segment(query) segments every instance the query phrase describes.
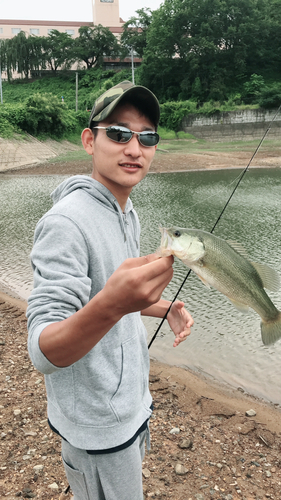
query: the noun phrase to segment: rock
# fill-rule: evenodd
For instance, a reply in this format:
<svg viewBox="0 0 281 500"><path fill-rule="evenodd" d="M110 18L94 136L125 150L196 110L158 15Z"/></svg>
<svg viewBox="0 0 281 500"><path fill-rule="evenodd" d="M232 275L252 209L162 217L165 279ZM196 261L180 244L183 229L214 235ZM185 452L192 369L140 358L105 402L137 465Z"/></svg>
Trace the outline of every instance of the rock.
<svg viewBox="0 0 281 500"><path fill-rule="evenodd" d="M180 433L180 429L178 428L175 428L171 429L169 433L173 435L179 434Z"/></svg>
<svg viewBox="0 0 281 500"><path fill-rule="evenodd" d="M270 431L266 430L262 430L258 435L259 438L262 443L269 447L273 445L275 440L275 438L273 434Z"/></svg>
<svg viewBox="0 0 281 500"><path fill-rule="evenodd" d="M146 479L150 477L151 475L150 471L146 468L144 468L143 470L142 468L142 473L143 475Z"/></svg>
<svg viewBox="0 0 281 500"><path fill-rule="evenodd" d="M201 405L204 415L218 415L228 417L235 415L235 411L231 408L227 406L216 401L211 400L207 399L201 399Z"/></svg>
<svg viewBox="0 0 281 500"><path fill-rule="evenodd" d="M251 417L257 416L256 415L256 414L255 410L251 409L245 412L246 416Z"/></svg>
<svg viewBox="0 0 281 500"><path fill-rule="evenodd" d="M59 489L59 485L58 487L57 483L53 482L55 483L51 483L53 484L49 485L49 489L50 488L54 490L58 490Z"/></svg>
<svg viewBox="0 0 281 500"><path fill-rule="evenodd" d="M33 431L27 431L26 433L25 431L25 436L31 436L33 437L37 436L37 432Z"/></svg>
<svg viewBox="0 0 281 500"><path fill-rule="evenodd" d="M36 495L30 488L26 487L27 488L23 488L22 492L22 496L25 498L34 498Z"/></svg>
<svg viewBox="0 0 281 500"><path fill-rule="evenodd" d="M153 383L153 385L151 389L154 391L162 391L166 392L169 388L169 384L162 381L157 382Z"/></svg>
<svg viewBox="0 0 281 500"><path fill-rule="evenodd" d="M246 435L255 430L256 426L256 425L255 421L251 420L252 421L247 421L238 428L240 434Z"/></svg>
<svg viewBox="0 0 281 500"><path fill-rule="evenodd" d="M178 463L177 463L175 467L175 473L178 475L184 475L188 473L188 469L185 468L182 464Z"/></svg>
<svg viewBox="0 0 281 500"><path fill-rule="evenodd" d="M21 414L21 410L19 409L15 409L13 413L14 413L15 416L17 416Z"/></svg>
<svg viewBox="0 0 281 500"><path fill-rule="evenodd" d="M178 444L179 448L184 449L191 449L193 444L192 440L188 439L184 439Z"/></svg>
<svg viewBox="0 0 281 500"><path fill-rule="evenodd" d="M36 465L32 468L37 472L42 471L44 469L44 465L38 464L39 465Z"/></svg>
<svg viewBox="0 0 281 500"><path fill-rule="evenodd" d="M267 478L268 476L268 478L272 476L270 475L272 475L270 471L266 471L265 474Z"/></svg>
<svg viewBox="0 0 281 500"><path fill-rule="evenodd" d="M195 499L198 500L204 500L205 498L203 494L195 494Z"/></svg>

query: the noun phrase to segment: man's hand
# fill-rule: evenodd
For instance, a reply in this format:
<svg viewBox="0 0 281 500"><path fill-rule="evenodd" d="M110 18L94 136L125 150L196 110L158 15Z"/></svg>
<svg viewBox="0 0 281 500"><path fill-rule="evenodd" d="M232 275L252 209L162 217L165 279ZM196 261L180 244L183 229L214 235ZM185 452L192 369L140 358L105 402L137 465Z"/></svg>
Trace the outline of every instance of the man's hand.
<svg viewBox="0 0 281 500"><path fill-rule="evenodd" d="M172 278L173 274L172 264L174 260L172 256L162 258L155 254L151 254L143 257L128 259L124 261L108 280L102 292L111 309L113 308L118 315L122 316L129 313L142 310L154 304L160 300L162 293Z"/></svg>
<svg viewBox="0 0 281 500"><path fill-rule="evenodd" d="M173 346L176 347L182 342L189 336L191 332L191 328L194 323L193 319L189 312L184 308L184 303L180 301L175 301L172 305L167 317L168 322L176 337Z"/></svg>

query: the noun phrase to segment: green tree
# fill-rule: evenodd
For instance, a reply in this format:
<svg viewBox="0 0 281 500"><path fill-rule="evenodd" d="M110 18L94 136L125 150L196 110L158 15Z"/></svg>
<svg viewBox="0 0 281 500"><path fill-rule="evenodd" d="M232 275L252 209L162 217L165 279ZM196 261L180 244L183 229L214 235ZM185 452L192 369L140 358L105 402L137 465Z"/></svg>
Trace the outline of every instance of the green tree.
<svg viewBox="0 0 281 500"><path fill-rule="evenodd" d="M147 44L147 35L149 27L151 23L152 17L151 8L143 8L136 11L137 15L130 18L123 26L123 31L121 37L121 42L127 53L132 48L139 57L142 57Z"/></svg>
<svg viewBox="0 0 281 500"><path fill-rule="evenodd" d="M201 90L200 100L205 100L213 96L222 98L226 97L226 87L233 85L233 80L244 79L257 71L260 64L264 62L264 56L263 47L268 35L268 29L264 17L268 6L265 0L166 0L154 14L147 34L147 45L143 55L143 63L140 73L141 82L152 88L162 100L167 99L171 93L174 99L191 97L194 83L196 78L200 78Z"/></svg>
<svg viewBox="0 0 281 500"><path fill-rule="evenodd" d="M117 39L109 29L100 25L94 26L96 27L83 26L79 28L79 36L74 41L74 53L77 59L84 61L88 69L100 64L105 56L114 58L118 56L120 51L119 45Z"/></svg>
<svg viewBox="0 0 281 500"><path fill-rule="evenodd" d="M44 54L42 48L42 37L34 36L26 36L25 32L21 31L17 35L10 39L2 40L0 46L0 56L2 69L7 71L9 81L11 80L13 71L16 71L21 74L27 79L32 71L37 71L44 67L45 61Z"/></svg>
<svg viewBox="0 0 281 500"><path fill-rule="evenodd" d="M51 30L50 34L46 37L42 37L42 47L45 60L47 64L54 73L60 68L69 68L75 59L73 48L74 48L74 41L70 35L66 33L61 32L57 30Z"/></svg>

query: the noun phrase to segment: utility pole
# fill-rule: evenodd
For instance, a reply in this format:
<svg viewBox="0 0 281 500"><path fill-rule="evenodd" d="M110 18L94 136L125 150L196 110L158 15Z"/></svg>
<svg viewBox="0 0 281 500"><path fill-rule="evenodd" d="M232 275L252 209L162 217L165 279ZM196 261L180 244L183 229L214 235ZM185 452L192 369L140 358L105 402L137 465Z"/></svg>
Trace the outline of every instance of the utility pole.
<svg viewBox="0 0 281 500"><path fill-rule="evenodd" d="M78 72L76 72L76 113L78 110Z"/></svg>
<svg viewBox="0 0 281 500"><path fill-rule="evenodd" d="M0 92L1 104L3 104L3 100L2 85L2 72L1 59L0 61Z"/></svg>
<svg viewBox="0 0 281 500"><path fill-rule="evenodd" d="M132 65L131 63L132 69L132 83L135 84L134 73L134 51L132 46L131 48L131 61Z"/></svg>

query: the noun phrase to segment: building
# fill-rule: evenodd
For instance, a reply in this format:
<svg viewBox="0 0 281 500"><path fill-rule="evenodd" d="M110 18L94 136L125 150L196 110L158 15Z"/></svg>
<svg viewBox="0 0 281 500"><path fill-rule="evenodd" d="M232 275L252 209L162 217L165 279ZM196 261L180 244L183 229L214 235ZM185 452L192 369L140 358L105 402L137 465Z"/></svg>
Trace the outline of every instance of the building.
<svg viewBox="0 0 281 500"><path fill-rule="evenodd" d="M82 26L91 26L100 24L106 27L118 38L120 38L123 28L124 21L119 17L119 0L88 0L92 2L93 21L86 22L54 21L30 20L14 20L0 19L0 39L10 39L17 35L20 31L24 31L26 35L41 36L47 36L54 29L68 34L75 38L79 35L78 29ZM113 60L109 58L104 58L104 64L107 69L119 67L127 67L131 65L131 58L127 57L121 63L119 59ZM139 65L141 61L139 58L135 58L135 65ZM13 78L17 78L21 76L14 71ZM4 70L1 78L6 79L7 75ZM77 69L76 65L73 69Z"/></svg>
<svg viewBox="0 0 281 500"><path fill-rule="evenodd" d="M28 35L47 36L51 30L55 29L62 32L65 32L74 37L78 36L78 30L80 26L88 26L100 24L110 29L112 33L118 37L121 35L124 22L119 15L119 0L92 0L93 18L92 22L47 21L37 20L14 20L0 19L0 39L9 39L16 35L21 31L23 31Z"/></svg>

